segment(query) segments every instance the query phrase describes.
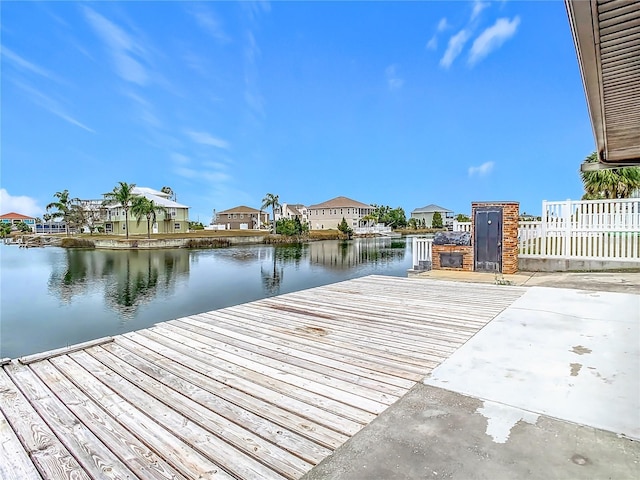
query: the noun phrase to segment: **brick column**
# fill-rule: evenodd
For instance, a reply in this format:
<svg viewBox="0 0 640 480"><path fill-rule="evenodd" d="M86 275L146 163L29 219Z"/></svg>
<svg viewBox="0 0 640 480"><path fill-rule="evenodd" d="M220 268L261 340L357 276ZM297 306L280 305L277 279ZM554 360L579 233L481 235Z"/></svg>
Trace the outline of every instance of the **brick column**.
<svg viewBox="0 0 640 480"><path fill-rule="evenodd" d="M475 245L475 212L478 207L501 207L503 212L502 223L502 273L507 274L512 274L518 272L518 234L519 212L519 202L472 202L472 245Z"/></svg>

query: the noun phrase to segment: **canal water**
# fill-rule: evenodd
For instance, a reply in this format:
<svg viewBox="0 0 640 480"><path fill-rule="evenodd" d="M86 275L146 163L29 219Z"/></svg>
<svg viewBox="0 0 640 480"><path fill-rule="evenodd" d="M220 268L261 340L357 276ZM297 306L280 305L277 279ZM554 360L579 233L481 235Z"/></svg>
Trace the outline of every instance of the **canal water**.
<svg viewBox="0 0 640 480"><path fill-rule="evenodd" d="M0 246L1 301L0 306L0 358L13 358L147 327L159 322L256 300L262 298L372 274L406 276L411 264L411 238L370 238L347 241L325 241L283 246L257 245L208 250L190 250L184 249L132 251L68 249L51 247L26 249L15 246Z"/></svg>

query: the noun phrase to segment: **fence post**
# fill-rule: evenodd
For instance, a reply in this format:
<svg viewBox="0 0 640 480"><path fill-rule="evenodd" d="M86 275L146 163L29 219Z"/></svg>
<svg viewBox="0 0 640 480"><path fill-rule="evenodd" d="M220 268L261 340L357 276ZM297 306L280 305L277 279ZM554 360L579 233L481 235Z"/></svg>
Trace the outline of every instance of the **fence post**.
<svg viewBox="0 0 640 480"><path fill-rule="evenodd" d="M564 206L563 210L563 215L565 223L564 233L563 250L563 255L566 259L571 253L571 243L572 223L571 200L567 199Z"/></svg>
<svg viewBox="0 0 640 480"><path fill-rule="evenodd" d="M540 252L542 256L546 256L547 221L548 221L547 201L543 199L542 204L542 220L540 228L541 230L541 239Z"/></svg>
<svg viewBox="0 0 640 480"><path fill-rule="evenodd" d="M413 237L412 242L412 268L417 270L418 260L417 241L417 237Z"/></svg>

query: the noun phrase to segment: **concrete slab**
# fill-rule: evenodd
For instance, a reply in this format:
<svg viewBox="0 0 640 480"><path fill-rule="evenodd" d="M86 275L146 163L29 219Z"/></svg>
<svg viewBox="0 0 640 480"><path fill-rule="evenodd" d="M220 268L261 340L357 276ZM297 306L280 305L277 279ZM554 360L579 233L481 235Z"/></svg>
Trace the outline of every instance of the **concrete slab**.
<svg viewBox="0 0 640 480"><path fill-rule="evenodd" d="M440 479L453 478L469 480L493 479L637 479L640 475L640 443L618 437L612 433L570 423L434 387L418 384L370 424L304 476L304 480ZM520 419L505 427L503 419Z"/></svg>
<svg viewBox="0 0 640 480"><path fill-rule="evenodd" d="M640 440L640 295L555 288L531 287L527 292L434 370L424 383L520 409L606 430Z"/></svg>

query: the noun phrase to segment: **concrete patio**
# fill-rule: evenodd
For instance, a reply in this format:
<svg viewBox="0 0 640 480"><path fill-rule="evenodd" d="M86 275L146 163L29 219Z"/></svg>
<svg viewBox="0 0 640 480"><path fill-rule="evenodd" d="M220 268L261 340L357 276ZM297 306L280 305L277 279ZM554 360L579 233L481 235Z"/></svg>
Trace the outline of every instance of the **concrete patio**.
<svg viewBox="0 0 640 480"><path fill-rule="evenodd" d="M305 479L373 479L455 478L474 479L529 478L595 478L638 479L640 473L640 295L580 289L531 287L527 292L482 329L401 399L306 475ZM603 276L606 282L597 284L598 274L582 274L570 280L594 287L638 288L639 274L630 274L621 282L610 274ZM567 282L567 274L539 276L549 282ZM517 275L512 283L527 284L535 275ZM496 279L469 274L478 281L492 282Z"/></svg>

